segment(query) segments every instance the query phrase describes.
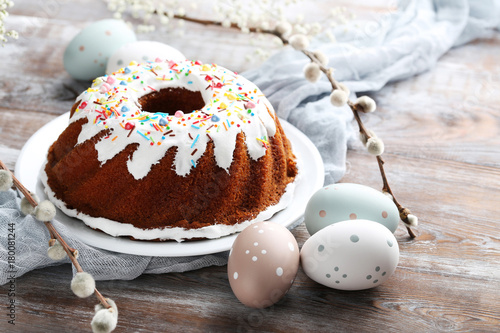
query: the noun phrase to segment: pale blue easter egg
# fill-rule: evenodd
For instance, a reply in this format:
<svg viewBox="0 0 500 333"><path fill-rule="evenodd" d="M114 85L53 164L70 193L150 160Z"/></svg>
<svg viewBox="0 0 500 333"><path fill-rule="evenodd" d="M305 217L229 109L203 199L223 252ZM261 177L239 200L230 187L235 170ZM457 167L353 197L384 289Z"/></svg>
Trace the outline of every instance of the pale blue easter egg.
<svg viewBox="0 0 500 333"><path fill-rule="evenodd" d="M167 61L172 60L176 62L185 60L186 58L180 51L166 44L154 41L138 41L123 45L111 55L107 63L106 73L110 74L118 70L123 67L127 66L130 62L134 61L142 64L147 62L162 61Z"/></svg>
<svg viewBox="0 0 500 333"><path fill-rule="evenodd" d="M300 254L302 267L307 276L321 284L335 289L346 290L361 290L376 287L388 280L395 270L399 261L399 248L396 238L387 228L376 222L365 220L349 220L335 223L322 229L310 237L303 245Z"/></svg>
<svg viewBox="0 0 500 333"><path fill-rule="evenodd" d="M78 80L91 80L97 77L104 75L108 60L113 53L123 45L137 40L135 34L122 20L106 19L91 24L85 28L76 36L70 42L65 51L63 60L66 71L74 78Z"/></svg>
<svg viewBox="0 0 500 333"><path fill-rule="evenodd" d="M382 193L372 188L363 185L347 183L339 183L324 187L316 192L311 198L308 203L305 210L304 219L308 232L312 235L325 227L337 222L347 220L364 219L377 222L387 227L393 234L397 228L400 219L398 209L392 200Z"/></svg>

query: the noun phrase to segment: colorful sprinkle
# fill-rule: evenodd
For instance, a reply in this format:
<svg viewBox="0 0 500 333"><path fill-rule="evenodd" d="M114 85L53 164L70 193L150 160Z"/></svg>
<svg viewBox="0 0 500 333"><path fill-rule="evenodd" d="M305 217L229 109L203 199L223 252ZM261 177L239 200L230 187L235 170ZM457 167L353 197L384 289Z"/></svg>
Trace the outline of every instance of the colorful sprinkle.
<svg viewBox="0 0 500 333"><path fill-rule="evenodd" d="M106 93L110 91L111 89L111 88L107 83L103 83L100 88L99 91L101 93Z"/></svg>
<svg viewBox="0 0 500 333"><path fill-rule="evenodd" d="M252 102L248 101L250 102L245 103L245 107L246 109L250 109L255 108L256 105Z"/></svg>
<svg viewBox="0 0 500 333"><path fill-rule="evenodd" d="M193 142L191 146L191 148L193 148L197 141L200 135L201 134L197 134L197 135Z"/></svg>
<svg viewBox="0 0 500 333"><path fill-rule="evenodd" d="M166 119L164 118L160 118L159 123L160 126L166 126L168 123Z"/></svg>
<svg viewBox="0 0 500 333"><path fill-rule="evenodd" d="M138 133L142 136L149 141L150 139L145 135L139 131L136 132Z"/></svg>

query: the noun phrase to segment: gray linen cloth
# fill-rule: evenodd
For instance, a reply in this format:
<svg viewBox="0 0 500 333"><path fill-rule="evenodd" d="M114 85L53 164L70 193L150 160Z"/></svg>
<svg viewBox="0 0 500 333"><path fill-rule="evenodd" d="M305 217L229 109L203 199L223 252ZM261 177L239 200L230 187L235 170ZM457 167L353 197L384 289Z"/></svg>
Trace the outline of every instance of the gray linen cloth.
<svg viewBox="0 0 500 333"><path fill-rule="evenodd" d="M410 77L430 69L445 52L452 48L479 38L488 37L500 28L500 0L469 1L465 0L404 0L399 2L399 11L382 16L380 20L361 23L359 27L338 28L333 32L337 38L337 43L327 42L324 35L312 41L310 49L323 51L330 57L330 66L336 68L335 77L346 84L353 92L376 91L389 82ZM271 58L259 68L242 74L257 84L267 96L280 116L287 120L307 135L319 149L325 165L325 183L332 183L339 180L345 172L345 161L348 142L354 135L351 126L352 114L347 108L335 108L329 103L330 86L326 78L314 84L309 83L303 78L302 70L308 60L304 55L288 47ZM0 193L0 284L5 284L14 269L16 278L34 269L66 263L70 260L55 262L48 258L46 252L49 235L44 226L30 216L24 217L18 210L19 199L13 191ZM116 253L87 246L71 235L63 225L54 220L55 226L69 244L80 251L79 260L83 268L98 280L122 279L129 280L145 273L183 272L213 265L223 265L227 263L227 252L204 256L172 258L140 256ZM15 263L9 267L8 256L9 223L14 223L16 238Z"/></svg>

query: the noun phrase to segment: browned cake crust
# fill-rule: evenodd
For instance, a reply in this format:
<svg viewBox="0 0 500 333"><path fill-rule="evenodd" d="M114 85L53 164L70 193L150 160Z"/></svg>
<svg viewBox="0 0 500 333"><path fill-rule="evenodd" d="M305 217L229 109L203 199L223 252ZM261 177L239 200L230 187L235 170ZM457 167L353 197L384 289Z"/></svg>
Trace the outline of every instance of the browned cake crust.
<svg viewBox="0 0 500 333"><path fill-rule="evenodd" d="M45 171L48 178L47 182L57 198L63 201L67 207L93 217L101 217L124 223L129 223L139 228L145 229L169 227L200 228L217 223L231 225L254 218L267 207L278 203L288 184L293 181L297 173L296 162L289 143L277 118L275 118L277 130L275 135L269 139L269 147L265 155L257 160L251 159L248 154L243 133L238 134L232 163L228 172L218 166L215 160L213 142L209 142L203 156L198 160L197 165L187 176L178 176L174 170L173 163L177 147L170 148L158 164L153 165L146 177L137 180L127 171L127 160L131 159L137 145L132 143L118 155L102 164L98 161L95 143L108 134L105 130L91 139L77 145L77 140L83 125L88 121L84 118L70 124L55 143L49 149ZM76 109L78 102L72 110Z"/></svg>

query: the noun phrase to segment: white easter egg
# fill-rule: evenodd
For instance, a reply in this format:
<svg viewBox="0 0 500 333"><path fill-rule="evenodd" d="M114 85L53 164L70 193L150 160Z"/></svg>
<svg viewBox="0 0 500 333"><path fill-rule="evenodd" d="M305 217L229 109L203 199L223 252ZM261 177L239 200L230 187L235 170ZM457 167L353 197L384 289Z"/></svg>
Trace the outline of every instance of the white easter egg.
<svg viewBox="0 0 500 333"><path fill-rule="evenodd" d="M76 36L70 42L65 51L63 60L66 71L74 78L78 80L91 80L97 77L104 75L107 63L110 56L123 45L137 40L135 34L122 20L106 19L91 24L85 28Z"/></svg>
<svg viewBox="0 0 500 333"><path fill-rule="evenodd" d="M271 222L258 222L244 229L237 237L230 251L228 262L228 278L232 289L236 297L247 306L255 308L264 308L272 305L280 300L286 294L293 283L299 266L299 248L294 236L284 226Z"/></svg>
<svg viewBox="0 0 500 333"><path fill-rule="evenodd" d="M363 185L347 183L339 183L326 186L316 192L310 199L306 207L304 215L304 219L308 232L312 235L327 226L337 222L347 220L364 219L377 222L385 226L392 232L396 230L400 219L398 210L394 202L382 193L372 188Z"/></svg>
<svg viewBox="0 0 500 333"><path fill-rule="evenodd" d="M399 260L399 246L393 234L385 227L377 222L365 220L349 220L336 223L322 229L309 238L304 244L301 250L301 262L305 273L316 282L335 289L346 290L361 290L375 287L386 281L394 272Z"/></svg>
<svg viewBox="0 0 500 333"><path fill-rule="evenodd" d="M161 61L170 60L177 62L185 60L186 58L180 51L168 45L154 41L136 41L138 42L129 43L121 47L112 54L107 63L106 73L110 74L118 70L123 67L127 66L130 62L134 61L138 63L144 63L148 61L155 61L159 58Z"/></svg>

